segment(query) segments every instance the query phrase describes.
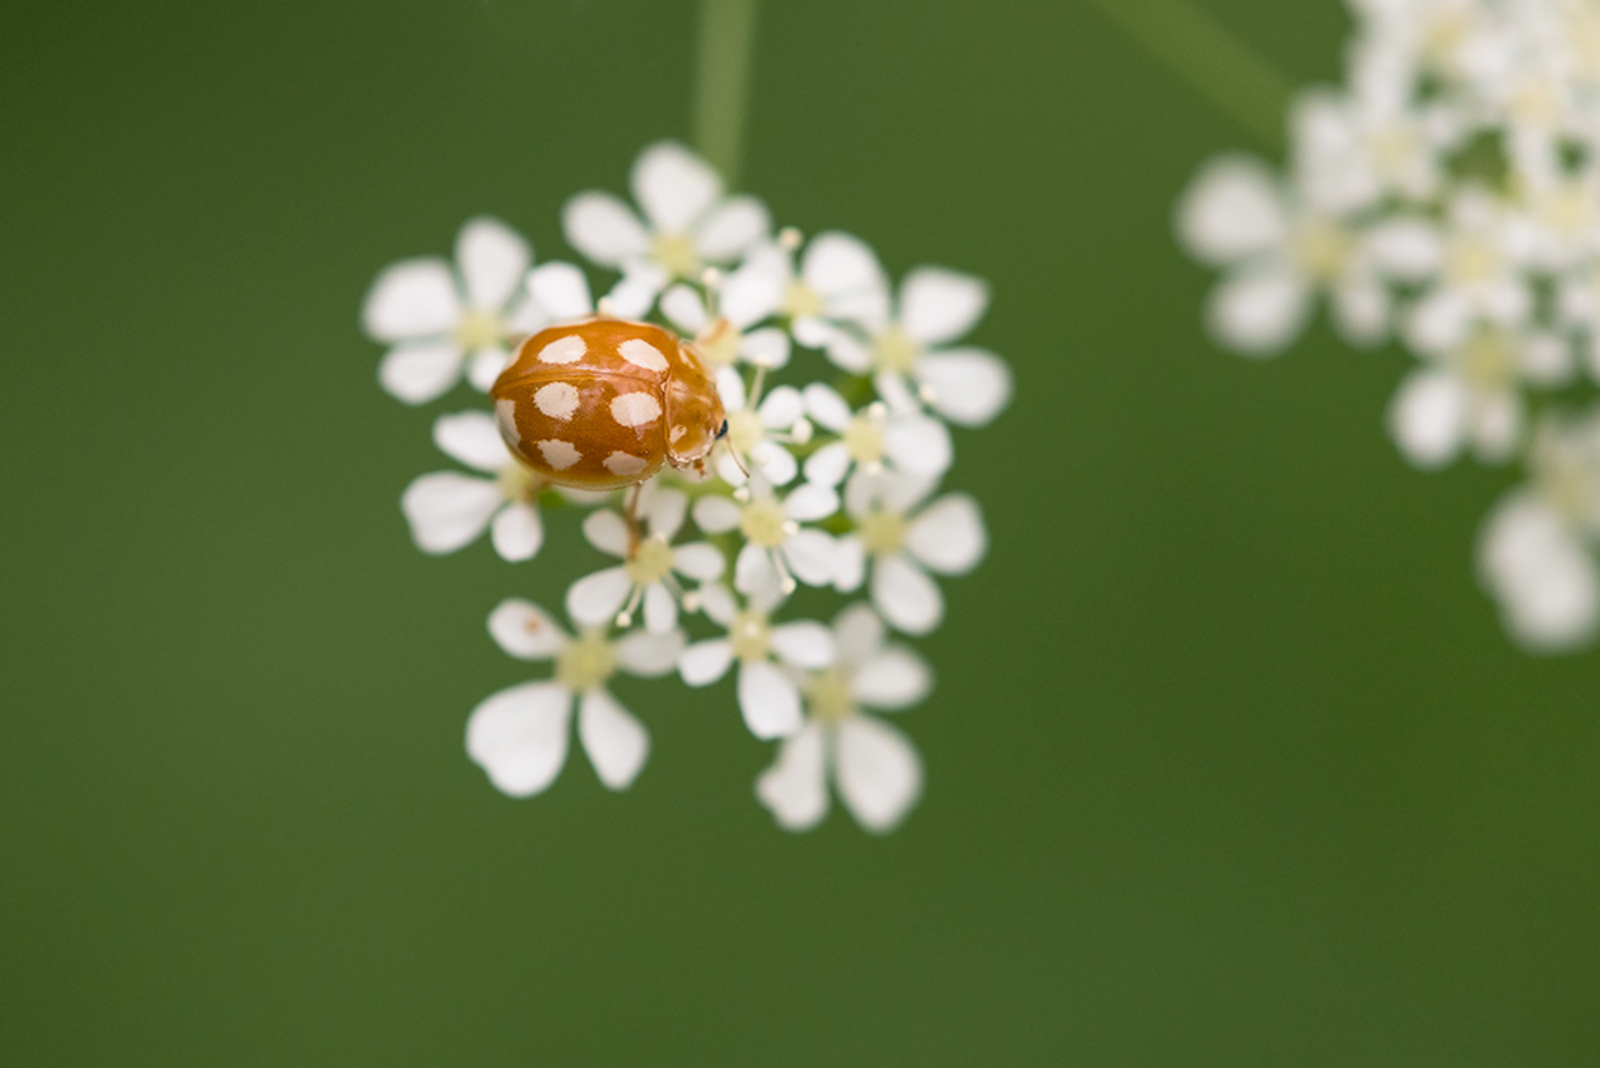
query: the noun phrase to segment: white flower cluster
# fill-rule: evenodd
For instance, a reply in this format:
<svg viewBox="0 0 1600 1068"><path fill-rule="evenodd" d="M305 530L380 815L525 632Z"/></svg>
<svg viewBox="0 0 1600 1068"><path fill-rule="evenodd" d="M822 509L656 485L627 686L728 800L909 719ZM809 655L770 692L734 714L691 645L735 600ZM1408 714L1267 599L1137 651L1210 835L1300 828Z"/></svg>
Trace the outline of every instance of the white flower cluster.
<svg viewBox="0 0 1600 1068"><path fill-rule="evenodd" d="M978 506L968 494L934 492L954 460L949 424L975 428L992 420L1011 397L1010 371L994 353L959 343L987 309L987 286L969 275L929 266L911 271L894 290L872 249L850 234L825 231L804 243L792 228L774 233L766 207L750 196L726 196L720 176L682 145L666 142L646 147L631 171L634 206L608 193L585 192L569 200L563 218L567 241L594 265L620 276L597 306L583 269L561 261L534 266L530 244L497 219L471 219L458 236L454 264L436 257L403 261L382 271L365 300L367 334L390 346L378 373L385 390L415 405L444 396L462 379L486 392L523 338L547 327L600 315L658 322L691 341L713 373L728 419L708 480L665 469L634 492L592 493L553 487L513 459L485 406L439 416L432 427L437 447L468 470L423 474L404 491L402 507L418 547L433 554L456 551L488 531L496 552L510 562L535 558L543 541L544 507L584 511L582 534L613 563L571 583L565 607L571 630L525 599L506 599L489 616L489 634L513 658L553 661L552 677L497 692L477 706L467 725L467 751L500 790L520 798L546 790L564 765L574 699L579 741L605 786L624 790L640 772L650 750L647 728L606 689L616 671L654 678L675 673L690 687L705 687L733 671L742 721L757 739L779 741L775 761L757 780L755 793L785 829L808 830L828 812L828 779L862 827L881 832L895 828L920 796L924 771L916 750L901 731L872 713L900 711L921 701L932 688L926 661L889 633L924 636L942 622L945 602L934 576L962 575L978 565L988 540ZM799 586L828 590L846 602L831 623L781 617Z"/></svg>
<svg viewBox="0 0 1600 1068"><path fill-rule="evenodd" d="M1405 459L1421 469L1439 468L1466 452L1485 464L1524 463L1530 478L1493 507L1479 541L1480 572L1514 640L1535 651L1569 650L1593 639L1600 616L1600 408L1592 399L1600 374L1600 5L1590 0L1350 0L1356 26L1347 47L1345 85L1305 90L1291 108L1289 160L1282 174L1253 158L1228 154L1205 163L1177 206L1178 237L1194 256L1226 272L1208 299L1207 324L1218 343L1249 356L1276 355L1300 334L1319 298L1325 299L1334 331L1354 346L1371 347L1395 338L1416 358L1388 410L1388 428Z"/></svg>

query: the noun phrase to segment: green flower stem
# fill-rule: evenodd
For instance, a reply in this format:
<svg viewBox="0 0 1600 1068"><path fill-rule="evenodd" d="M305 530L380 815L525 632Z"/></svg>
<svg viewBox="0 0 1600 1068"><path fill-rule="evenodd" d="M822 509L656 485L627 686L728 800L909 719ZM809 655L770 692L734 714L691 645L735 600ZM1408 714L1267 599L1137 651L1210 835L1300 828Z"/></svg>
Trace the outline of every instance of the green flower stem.
<svg viewBox="0 0 1600 1068"><path fill-rule="evenodd" d="M746 96L756 19L756 0L701 0L696 67L692 136L696 148L726 179L730 187L736 187L741 158Z"/></svg>
<svg viewBox="0 0 1600 1068"><path fill-rule="evenodd" d="M1289 81L1195 3L1185 0L1091 0L1102 12L1170 68L1212 101L1220 110L1275 148L1284 142L1284 114L1292 91Z"/></svg>

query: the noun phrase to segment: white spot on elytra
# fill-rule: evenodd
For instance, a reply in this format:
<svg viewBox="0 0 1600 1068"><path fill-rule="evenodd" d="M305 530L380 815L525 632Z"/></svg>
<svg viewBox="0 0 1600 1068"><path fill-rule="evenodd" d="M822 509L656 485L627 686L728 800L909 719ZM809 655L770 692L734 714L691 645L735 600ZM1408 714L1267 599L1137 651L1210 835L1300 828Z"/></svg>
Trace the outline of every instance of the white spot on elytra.
<svg viewBox="0 0 1600 1068"><path fill-rule="evenodd" d="M581 458L581 454L571 443L560 440L546 440L537 442L537 446L545 462L554 470L563 470L571 466Z"/></svg>
<svg viewBox="0 0 1600 1068"><path fill-rule="evenodd" d="M618 350L625 361L650 371L659 372L667 370L668 366L667 360L656 347L641 339L632 338L622 342Z"/></svg>
<svg viewBox="0 0 1600 1068"><path fill-rule="evenodd" d="M515 420L515 402L508 399L497 399L495 403L495 416L498 427L503 438L508 441L515 441L520 437Z"/></svg>
<svg viewBox="0 0 1600 1068"><path fill-rule="evenodd" d="M611 413L618 423L627 427L636 427L655 421L660 417L662 409L659 402L648 393L636 391L622 394L613 399L610 406ZM574 406L577 401L574 394Z"/></svg>
<svg viewBox="0 0 1600 1068"><path fill-rule="evenodd" d="M576 410L579 399L577 389L569 383L555 382L540 387L534 394L534 402L539 411L545 415L558 420L568 420Z"/></svg>
<svg viewBox="0 0 1600 1068"><path fill-rule="evenodd" d="M604 466L614 474L625 477L629 477L641 473L647 465L646 459L619 451L611 453L604 461Z"/></svg>
<svg viewBox="0 0 1600 1068"><path fill-rule="evenodd" d="M537 362L556 364L570 364L582 358L586 351L586 343L580 335L567 335L548 344L541 349L537 357Z"/></svg>

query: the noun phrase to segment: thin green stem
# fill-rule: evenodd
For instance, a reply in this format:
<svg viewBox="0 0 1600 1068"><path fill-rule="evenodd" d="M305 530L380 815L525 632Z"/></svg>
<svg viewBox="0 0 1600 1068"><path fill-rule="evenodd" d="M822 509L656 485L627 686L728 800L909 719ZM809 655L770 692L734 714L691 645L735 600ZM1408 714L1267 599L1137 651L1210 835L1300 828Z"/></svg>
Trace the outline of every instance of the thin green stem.
<svg viewBox="0 0 1600 1068"><path fill-rule="evenodd" d="M731 187L737 183L741 155L749 70L755 29L757 0L701 0L693 114L693 142L704 157L723 174Z"/></svg>
<svg viewBox="0 0 1600 1068"><path fill-rule="evenodd" d="M1288 80L1192 0L1091 0L1102 12L1169 67L1211 100L1216 107L1276 148L1284 142L1284 114L1292 89Z"/></svg>

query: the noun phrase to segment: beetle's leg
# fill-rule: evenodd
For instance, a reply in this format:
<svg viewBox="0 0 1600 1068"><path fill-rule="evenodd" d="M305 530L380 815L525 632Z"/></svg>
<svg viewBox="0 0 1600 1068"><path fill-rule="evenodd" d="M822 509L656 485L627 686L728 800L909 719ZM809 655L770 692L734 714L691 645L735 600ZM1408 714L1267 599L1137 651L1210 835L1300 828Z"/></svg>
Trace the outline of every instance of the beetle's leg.
<svg viewBox="0 0 1600 1068"><path fill-rule="evenodd" d="M628 531L628 559L633 559L636 555L639 545L638 521L637 516L639 501L641 497L643 482L633 484L629 494L626 509L626 519Z"/></svg>

